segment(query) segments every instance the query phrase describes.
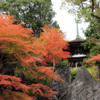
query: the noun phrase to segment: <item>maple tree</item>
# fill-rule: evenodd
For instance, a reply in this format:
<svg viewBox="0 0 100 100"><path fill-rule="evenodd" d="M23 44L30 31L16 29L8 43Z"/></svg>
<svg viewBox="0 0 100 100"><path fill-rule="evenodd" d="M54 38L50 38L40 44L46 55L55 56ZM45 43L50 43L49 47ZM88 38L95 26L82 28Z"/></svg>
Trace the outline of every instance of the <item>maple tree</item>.
<svg viewBox="0 0 100 100"><path fill-rule="evenodd" d="M31 33L33 32L31 29L22 27L22 23L18 24L17 25L13 24L16 20L12 17L14 16L5 15L1 15L0 18L0 50L1 54L7 54L11 55L12 59L12 62L17 62L17 64L10 67L14 67L14 72L18 72L16 76L2 75L0 73L0 99L3 100L13 100L11 99L18 100L35 100L37 96L37 95L41 97L45 97L51 100L51 99L57 92L51 90L51 89L48 85L48 84L53 78L57 78L60 82L61 81L63 80L57 75L53 72L53 67L39 66L36 65L36 61L43 63L44 62L49 61L53 61L55 64L58 60L58 59L63 58L65 59L69 54L69 52L63 52L62 48L64 48L64 45L67 49L66 42L63 40L64 36L62 32L61 32L57 29L51 29L47 26L41 29L45 32L41 33L41 38L37 38L32 35ZM22 83L22 79L15 77L18 76L19 71L23 71L23 72L25 76L28 77L28 72L31 78L32 76L32 82L26 82Z"/></svg>
<svg viewBox="0 0 100 100"><path fill-rule="evenodd" d="M97 66L98 70L98 74L97 75L100 80L100 54L96 55L98 56L92 56L92 58L85 62L87 63L91 65L91 64L95 64Z"/></svg>
<svg viewBox="0 0 100 100"><path fill-rule="evenodd" d="M90 63L94 61L94 62L99 61L100 61L100 54L96 55L98 56L93 56L92 58L87 61L87 63Z"/></svg>
<svg viewBox="0 0 100 100"><path fill-rule="evenodd" d="M39 41L42 41L40 42L42 46L43 45L47 48L44 49L46 54L44 57L44 61L46 62L49 61L53 62L53 67L55 67L55 65L57 62L58 61L61 59L66 59L69 55L70 53L66 51L63 51L63 49L68 49L68 41L67 43L64 39L65 37L64 33L59 30L60 29L55 28L51 29L48 25L46 25L40 29L44 30L43 31L42 33L41 31L41 38L40 36Z"/></svg>

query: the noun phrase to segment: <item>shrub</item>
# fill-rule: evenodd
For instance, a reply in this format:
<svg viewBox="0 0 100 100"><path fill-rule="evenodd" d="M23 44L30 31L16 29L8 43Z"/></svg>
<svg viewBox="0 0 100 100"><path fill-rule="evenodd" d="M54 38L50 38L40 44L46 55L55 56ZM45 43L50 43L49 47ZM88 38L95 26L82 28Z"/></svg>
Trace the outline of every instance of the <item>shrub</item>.
<svg viewBox="0 0 100 100"><path fill-rule="evenodd" d="M64 60L61 62L61 66L67 66L68 64L68 60Z"/></svg>
<svg viewBox="0 0 100 100"><path fill-rule="evenodd" d="M71 69L72 81L75 79L78 71L78 68L71 68Z"/></svg>
<svg viewBox="0 0 100 100"><path fill-rule="evenodd" d="M98 80L98 76L97 76L99 72L98 69L93 66L89 68L86 69L89 71L89 72L93 77L94 78L97 80Z"/></svg>

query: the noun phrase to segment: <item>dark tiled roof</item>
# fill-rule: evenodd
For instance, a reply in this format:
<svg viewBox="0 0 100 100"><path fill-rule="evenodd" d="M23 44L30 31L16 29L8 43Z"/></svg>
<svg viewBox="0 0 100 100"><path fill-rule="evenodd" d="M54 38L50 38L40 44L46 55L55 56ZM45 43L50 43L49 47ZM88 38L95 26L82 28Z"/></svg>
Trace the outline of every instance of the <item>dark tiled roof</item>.
<svg viewBox="0 0 100 100"><path fill-rule="evenodd" d="M74 39L76 40L69 41L72 42L82 42L83 40L79 38Z"/></svg>

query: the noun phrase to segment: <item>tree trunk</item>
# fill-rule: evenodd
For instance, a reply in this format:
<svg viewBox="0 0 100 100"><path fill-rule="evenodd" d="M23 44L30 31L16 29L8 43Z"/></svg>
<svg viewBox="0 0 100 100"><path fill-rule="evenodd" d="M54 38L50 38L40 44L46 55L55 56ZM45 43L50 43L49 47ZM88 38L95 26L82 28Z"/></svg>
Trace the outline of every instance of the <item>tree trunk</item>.
<svg viewBox="0 0 100 100"><path fill-rule="evenodd" d="M55 68L55 60L53 56L53 72Z"/></svg>

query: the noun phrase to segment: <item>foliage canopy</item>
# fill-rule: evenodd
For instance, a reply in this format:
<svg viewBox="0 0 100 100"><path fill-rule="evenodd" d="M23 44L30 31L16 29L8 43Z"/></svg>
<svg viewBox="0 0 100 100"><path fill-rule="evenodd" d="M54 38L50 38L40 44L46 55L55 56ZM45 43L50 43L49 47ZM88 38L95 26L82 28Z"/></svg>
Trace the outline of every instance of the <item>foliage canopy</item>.
<svg viewBox="0 0 100 100"><path fill-rule="evenodd" d="M29 100L35 100L38 96L42 98L42 97L50 99L56 94L56 92L51 90L48 84L53 78L57 78L59 81L63 81L60 77L60 76L55 75L55 74L52 67L41 66L37 66L36 62L38 61L38 62L42 63L47 61L51 61L52 63L52 57L55 57L56 60L54 61L58 60L56 56L59 54L57 53L63 53L61 54L60 54L59 59L61 58L65 58L62 48L65 44L66 43L63 39L63 33L61 32L57 29L51 29L47 26L46 26L43 28L44 32L42 33L41 38L37 38L32 35L31 33L33 32L31 29L27 28L23 28L22 23L16 25L12 23L16 22L16 21L13 16L6 15L2 15L1 17L0 15L0 48L1 54L7 54L11 55L11 60L14 62L16 62L20 64L13 65L13 62L11 67L14 67L14 72L20 73L18 72L22 71L25 75L25 76L30 75L30 77L33 81L28 80L28 78L24 78L27 80L25 82L23 79L23 82L20 78L14 77L16 76L2 75L0 73L0 88L1 95L0 93L0 99L3 100L9 97L9 100L12 98L15 100L21 100L18 98L22 98L20 99L23 100L26 98ZM69 54L69 52L67 52L66 55L67 57ZM2 57L0 59L2 60L4 59L2 59L4 55L2 55ZM51 49L52 47L53 51ZM48 51L51 50L51 52ZM22 81L23 83L20 82ZM49 48L48 46L49 44ZM49 54L50 52L50 56Z"/></svg>
<svg viewBox="0 0 100 100"><path fill-rule="evenodd" d="M45 24L49 24L51 27L55 27L59 28L59 27L56 21L54 22L52 21L54 20L52 20L55 14L55 13L52 9L52 5L51 0L0 0L0 11L3 13L10 15L14 15L14 18L18 20L16 23L24 22L23 23L25 24L22 26L30 28L35 32L33 33L37 36L39 36L39 35L41 31L41 29L39 29L45 25Z"/></svg>

